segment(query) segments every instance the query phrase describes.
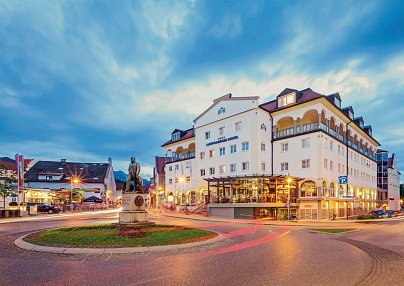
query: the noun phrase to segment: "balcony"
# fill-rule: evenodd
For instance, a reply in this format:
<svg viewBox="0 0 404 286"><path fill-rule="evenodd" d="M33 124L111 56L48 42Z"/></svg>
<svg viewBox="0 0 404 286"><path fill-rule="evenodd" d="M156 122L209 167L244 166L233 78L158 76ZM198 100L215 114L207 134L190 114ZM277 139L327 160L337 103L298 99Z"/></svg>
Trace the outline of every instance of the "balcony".
<svg viewBox="0 0 404 286"><path fill-rule="evenodd" d="M330 135L339 141L345 144L347 143L347 141L345 137L329 127L322 123L308 123L310 124L305 124L298 126L288 128L275 131L273 131L273 139L280 139L296 135L304 134L309 132L316 131L322 131ZM376 156L366 151L351 141L348 142L348 146L352 148L367 157L373 160L376 160Z"/></svg>
<svg viewBox="0 0 404 286"><path fill-rule="evenodd" d="M170 163L187 159L194 159L195 157L195 152L187 152L189 153L178 154L180 155L175 154L174 153L172 157L166 157L166 163Z"/></svg>

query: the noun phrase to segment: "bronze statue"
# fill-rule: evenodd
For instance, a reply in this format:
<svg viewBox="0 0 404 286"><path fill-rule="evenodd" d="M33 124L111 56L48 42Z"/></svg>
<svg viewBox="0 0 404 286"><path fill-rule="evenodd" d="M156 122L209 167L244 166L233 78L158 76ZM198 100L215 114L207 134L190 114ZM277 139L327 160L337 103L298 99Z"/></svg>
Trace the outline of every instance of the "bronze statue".
<svg viewBox="0 0 404 286"><path fill-rule="evenodd" d="M128 172L128 176L126 182L126 184L123 191L126 192L135 192L142 193L143 186L143 182L141 177L139 176L140 172L140 165L137 161L136 163L136 159L133 155L133 157L131 157L131 162L129 165ZM133 191L131 188L131 183L133 180L134 186Z"/></svg>

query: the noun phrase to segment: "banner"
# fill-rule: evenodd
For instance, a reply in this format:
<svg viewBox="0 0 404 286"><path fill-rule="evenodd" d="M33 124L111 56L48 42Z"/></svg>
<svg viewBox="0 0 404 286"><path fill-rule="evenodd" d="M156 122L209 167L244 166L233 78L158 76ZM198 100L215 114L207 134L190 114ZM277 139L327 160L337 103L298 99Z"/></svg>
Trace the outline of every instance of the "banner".
<svg viewBox="0 0 404 286"><path fill-rule="evenodd" d="M16 157L17 171L18 189L19 190L23 190L24 188L24 160L23 155L21 155L17 154Z"/></svg>

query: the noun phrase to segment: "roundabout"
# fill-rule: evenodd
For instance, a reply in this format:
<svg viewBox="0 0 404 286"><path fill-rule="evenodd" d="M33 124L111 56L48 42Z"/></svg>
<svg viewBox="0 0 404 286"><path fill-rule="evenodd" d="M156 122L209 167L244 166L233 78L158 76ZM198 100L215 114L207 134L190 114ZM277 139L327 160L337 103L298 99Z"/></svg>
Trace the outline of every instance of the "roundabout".
<svg viewBox="0 0 404 286"><path fill-rule="evenodd" d="M105 224L103 225L96 225L56 228L29 233L16 239L13 243L18 247L26 250L42 252L70 254L88 253L93 254L118 253L131 253L154 252L190 248L217 242L224 238L216 232L199 228L195 228L173 225L147 225L134 228L125 228L119 227L113 224Z"/></svg>

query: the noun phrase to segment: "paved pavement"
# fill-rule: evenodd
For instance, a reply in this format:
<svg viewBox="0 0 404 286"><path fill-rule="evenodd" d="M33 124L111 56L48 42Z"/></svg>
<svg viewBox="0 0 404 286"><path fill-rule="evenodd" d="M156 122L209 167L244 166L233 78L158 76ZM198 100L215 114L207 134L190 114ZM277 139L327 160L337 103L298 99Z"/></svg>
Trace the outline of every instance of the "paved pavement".
<svg viewBox="0 0 404 286"><path fill-rule="evenodd" d="M277 225L266 225L274 222L226 220L215 218L198 217L202 220L179 217L168 217L151 211L150 219L159 223L175 224L205 228L221 232L226 237L223 241L190 249L182 249L161 253L150 252L146 254L77 254L71 255L34 252L20 249L14 246L13 241L18 237L28 232L49 227L112 222L117 222L117 213L108 213L61 217L44 217L40 219L0 224L0 285L167 285L284 285L288 284L305 285L381 285L380 281L386 281L392 285L403 285L404 278L398 269L404 269L403 254L397 250L404 242L398 238L404 228L404 221L400 220L370 224L340 223L338 228L354 225L359 231L337 235L330 235L308 232L303 229L310 228L328 227L328 223L323 224L295 223L281 223ZM381 247L386 243L382 238L386 236L394 237L394 245L389 249Z"/></svg>

